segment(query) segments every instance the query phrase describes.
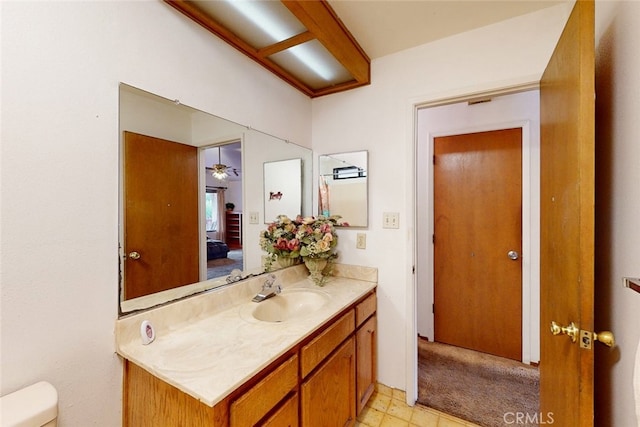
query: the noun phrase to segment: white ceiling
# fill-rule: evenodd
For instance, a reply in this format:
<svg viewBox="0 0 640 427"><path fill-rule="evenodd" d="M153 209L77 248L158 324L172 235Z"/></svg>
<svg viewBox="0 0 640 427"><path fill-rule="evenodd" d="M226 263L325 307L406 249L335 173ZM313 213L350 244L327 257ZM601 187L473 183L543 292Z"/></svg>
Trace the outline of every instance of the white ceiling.
<svg viewBox="0 0 640 427"><path fill-rule="evenodd" d="M570 0L506 0L498 1L474 0L327 0L334 10L370 58L374 59L439 39L488 25L517 16L529 13Z"/></svg>

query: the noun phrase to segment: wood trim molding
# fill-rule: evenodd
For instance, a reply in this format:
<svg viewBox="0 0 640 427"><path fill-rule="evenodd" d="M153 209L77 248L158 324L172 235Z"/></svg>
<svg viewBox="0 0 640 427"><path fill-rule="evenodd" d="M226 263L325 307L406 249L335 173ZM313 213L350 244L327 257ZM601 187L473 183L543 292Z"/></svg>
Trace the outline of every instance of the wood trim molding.
<svg viewBox="0 0 640 427"><path fill-rule="evenodd" d="M330 6L325 0L282 0L283 5L289 9L308 30L290 38L260 49L254 48L231 31L222 25L212 16L207 13L198 6L199 1L187 0L163 0L169 5L220 38L288 83L308 96L316 97L347 90L370 84L370 60L366 54ZM268 56L314 39L319 41L349 73L353 76L353 80L338 84L329 83L326 87L313 88L304 83L297 76L277 65Z"/></svg>
<svg viewBox="0 0 640 427"><path fill-rule="evenodd" d="M302 23L333 55L354 77L358 83L368 83L370 76L370 60L327 2L323 0L314 1L302 0L283 0L282 2Z"/></svg>

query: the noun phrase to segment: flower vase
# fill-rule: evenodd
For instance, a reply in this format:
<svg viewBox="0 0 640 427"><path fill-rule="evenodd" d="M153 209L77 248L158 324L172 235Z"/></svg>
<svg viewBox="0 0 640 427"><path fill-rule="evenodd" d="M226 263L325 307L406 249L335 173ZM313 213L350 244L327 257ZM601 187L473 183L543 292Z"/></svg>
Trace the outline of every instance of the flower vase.
<svg viewBox="0 0 640 427"><path fill-rule="evenodd" d="M284 268L292 266L298 263L299 258L295 257L278 257L277 262L280 268Z"/></svg>
<svg viewBox="0 0 640 427"><path fill-rule="evenodd" d="M323 271L327 265L328 262L327 259L321 258L315 258L305 257L304 260L305 265L310 273L309 277L316 285L321 286L323 285Z"/></svg>

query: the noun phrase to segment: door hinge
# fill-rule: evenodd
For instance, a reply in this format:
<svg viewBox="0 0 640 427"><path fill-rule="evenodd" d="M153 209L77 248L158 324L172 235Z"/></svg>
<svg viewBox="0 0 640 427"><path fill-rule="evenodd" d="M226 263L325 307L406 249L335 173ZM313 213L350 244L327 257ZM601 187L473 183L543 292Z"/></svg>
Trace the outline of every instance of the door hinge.
<svg viewBox="0 0 640 427"><path fill-rule="evenodd" d="M436 157L437 156L433 155L432 160L433 165L437 164L436 163Z"/></svg>
<svg viewBox="0 0 640 427"><path fill-rule="evenodd" d="M432 314L435 314L435 304L432 304Z"/></svg>
<svg viewBox="0 0 640 427"><path fill-rule="evenodd" d="M435 244L435 234L433 234L432 237L432 243Z"/></svg>
<svg viewBox="0 0 640 427"><path fill-rule="evenodd" d="M415 274L416 270L415 265L413 265L412 268L412 274Z"/></svg>

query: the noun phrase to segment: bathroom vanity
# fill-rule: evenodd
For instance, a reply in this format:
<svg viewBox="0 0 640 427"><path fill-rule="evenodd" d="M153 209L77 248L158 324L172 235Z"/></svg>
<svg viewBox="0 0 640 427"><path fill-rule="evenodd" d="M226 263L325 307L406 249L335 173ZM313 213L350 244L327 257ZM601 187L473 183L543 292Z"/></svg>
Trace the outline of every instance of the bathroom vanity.
<svg viewBox="0 0 640 427"><path fill-rule="evenodd" d="M281 294L259 303L251 302L251 298L260 290L265 277L259 277L118 320L116 330L118 352L124 359L123 426L140 426L351 426L373 392L376 379L376 269L335 264L334 276L320 289L306 278L308 273L303 264L275 272L283 290ZM142 345L140 325L146 320L154 326L155 340L147 345Z"/></svg>

